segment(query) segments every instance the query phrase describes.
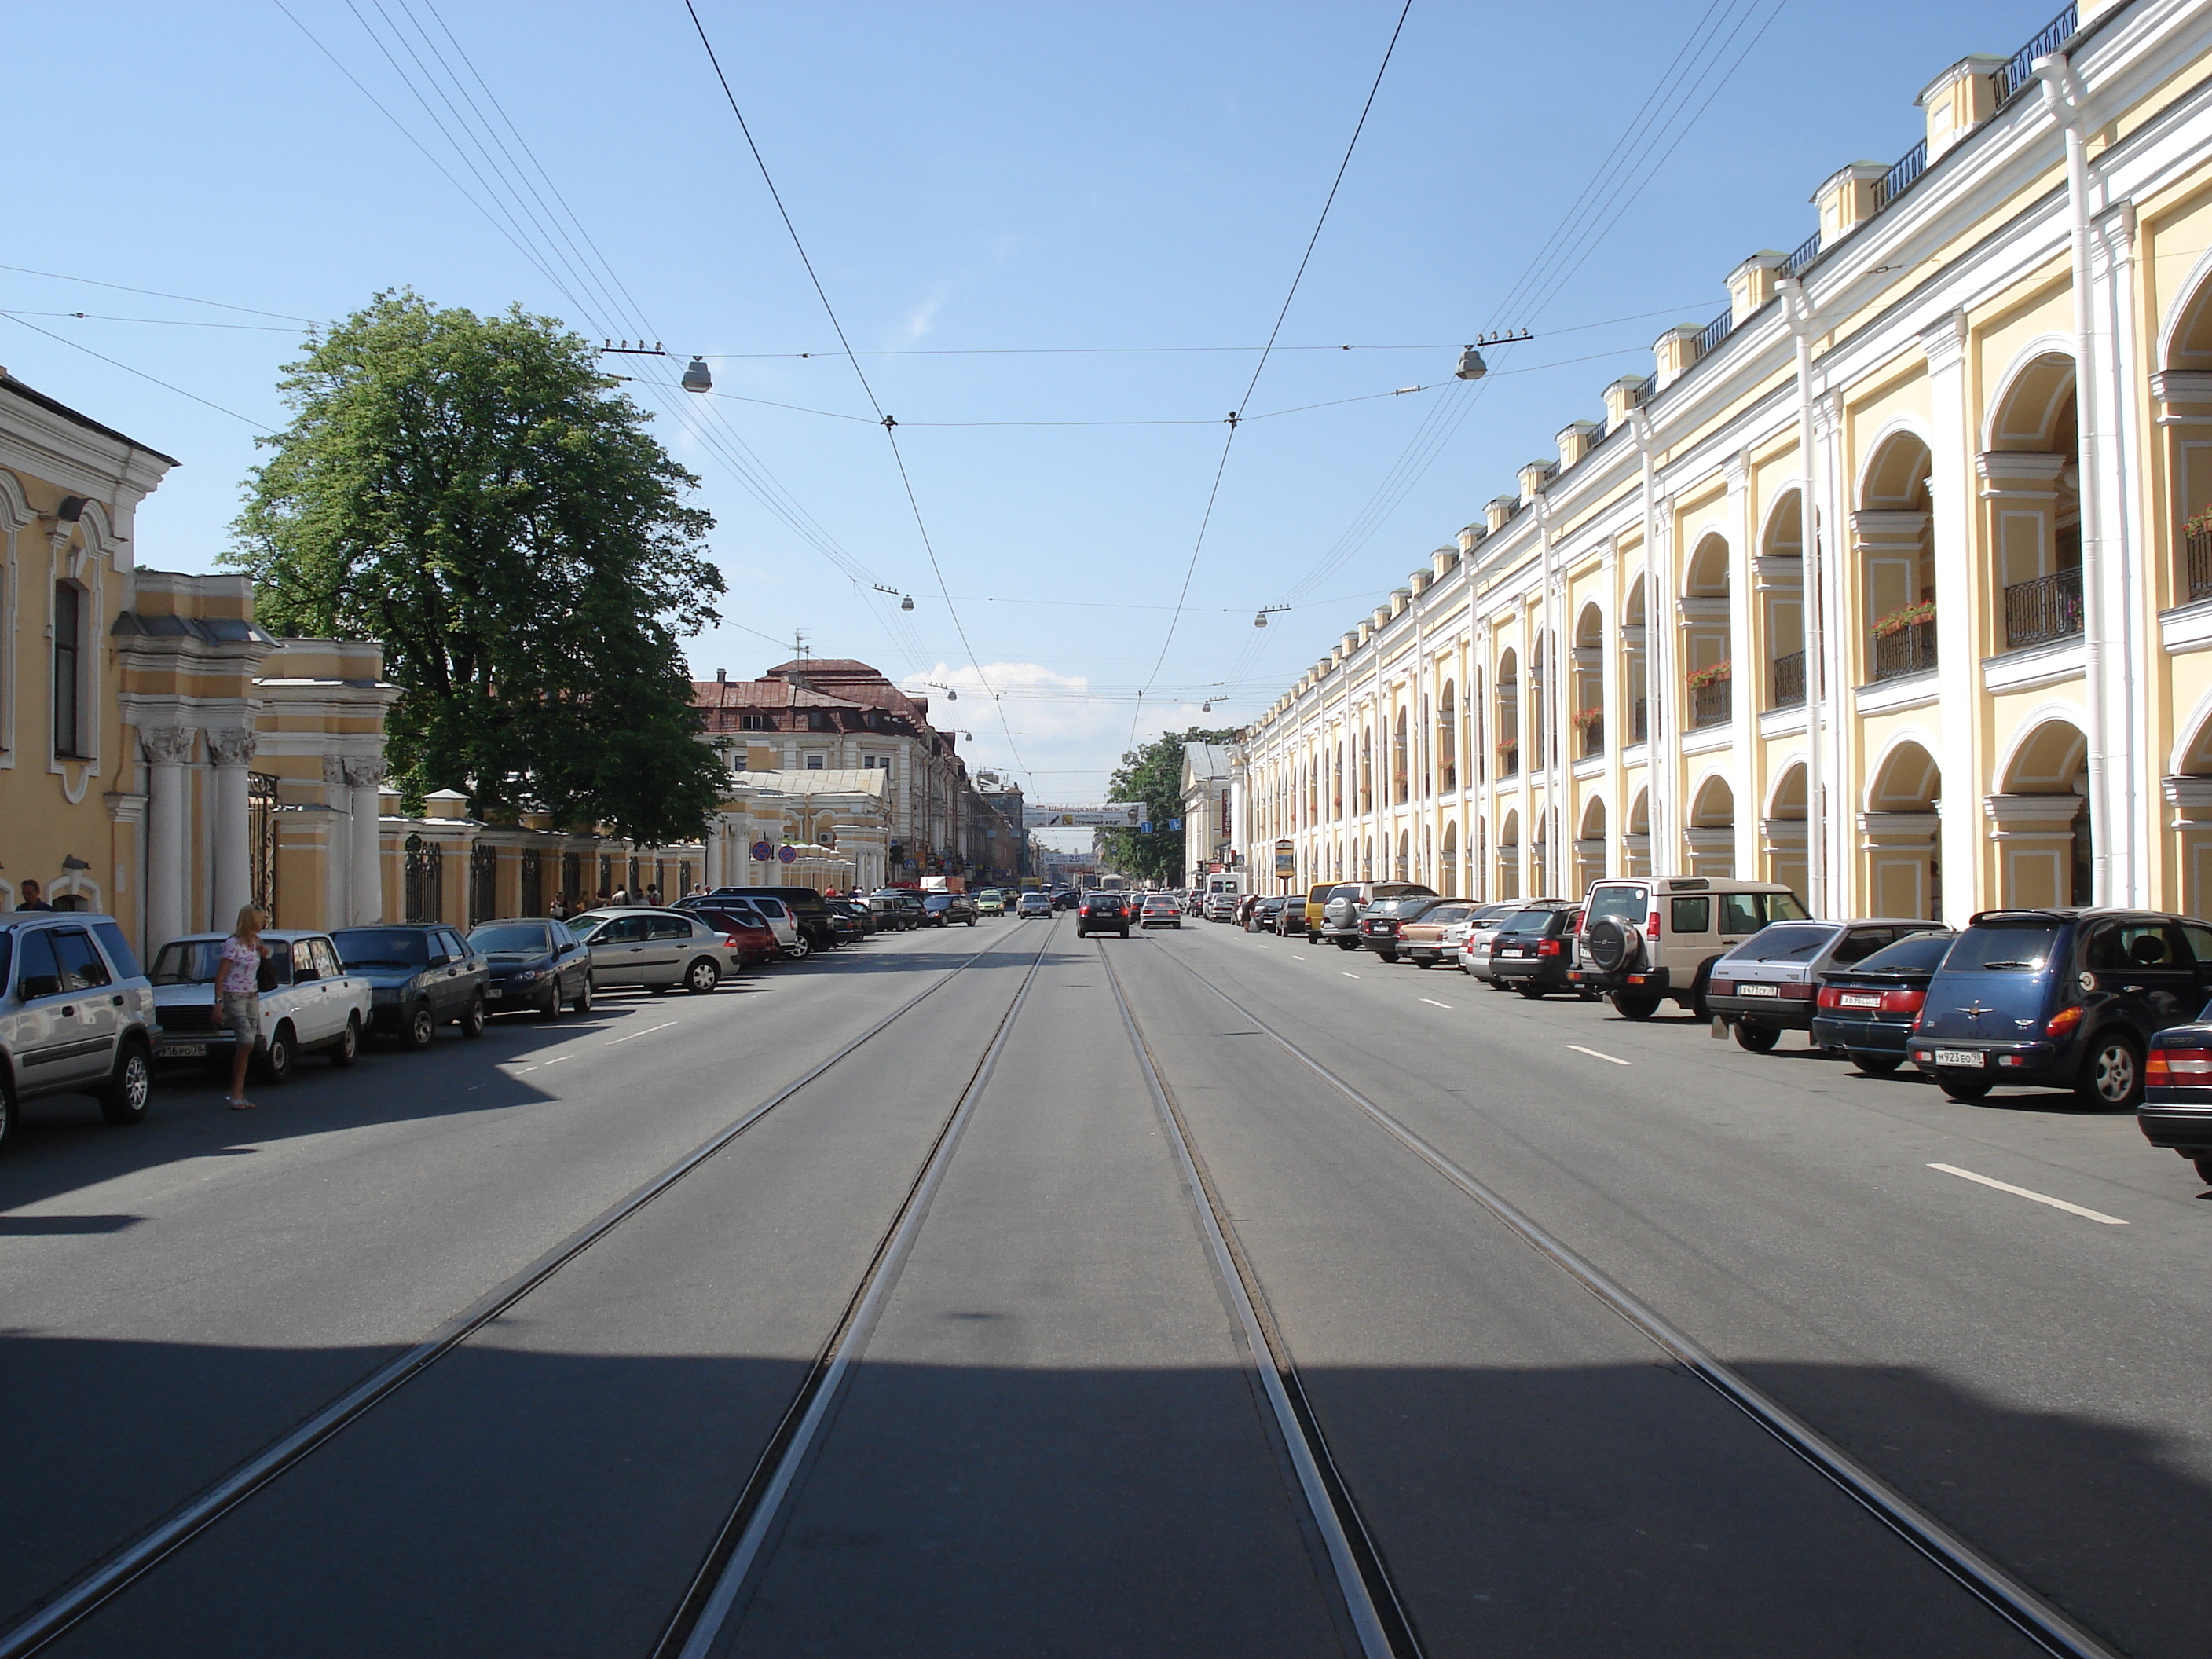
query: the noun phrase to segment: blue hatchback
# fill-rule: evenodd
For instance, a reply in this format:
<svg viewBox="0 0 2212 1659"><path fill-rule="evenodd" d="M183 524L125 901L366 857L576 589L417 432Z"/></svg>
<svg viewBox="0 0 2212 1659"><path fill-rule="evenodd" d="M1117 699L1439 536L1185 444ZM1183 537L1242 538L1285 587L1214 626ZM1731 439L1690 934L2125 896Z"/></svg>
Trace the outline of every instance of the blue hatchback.
<svg viewBox="0 0 2212 1659"><path fill-rule="evenodd" d="M2135 911L2070 909L1986 911L1971 919L1932 980L1907 1047L1910 1060L1955 1100L1979 1099L1996 1085L2070 1088L2084 1105L2105 1110L2134 1109L2142 1095L2145 1057L2154 1033L2194 1018L2212 994L2212 925L2175 915Z"/></svg>

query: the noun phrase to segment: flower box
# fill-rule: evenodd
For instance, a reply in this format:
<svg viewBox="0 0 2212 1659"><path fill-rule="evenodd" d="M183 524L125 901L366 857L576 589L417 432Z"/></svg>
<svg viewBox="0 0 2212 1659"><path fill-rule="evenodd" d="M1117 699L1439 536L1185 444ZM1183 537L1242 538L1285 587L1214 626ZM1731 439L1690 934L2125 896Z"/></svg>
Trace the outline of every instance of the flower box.
<svg viewBox="0 0 2212 1659"><path fill-rule="evenodd" d="M1877 639L1887 638L1902 633L1917 625L1935 621L1936 613L1936 603L1930 600L1903 607L1883 617L1873 624L1872 634Z"/></svg>
<svg viewBox="0 0 2212 1659"><path fill-rule="evenodd" d="M1729 661L1723 660L1693 671L1687 677L1686 683L1692 690L1702 690L1711 686L1729 683L1732 678L1732 665Z"/></svg>

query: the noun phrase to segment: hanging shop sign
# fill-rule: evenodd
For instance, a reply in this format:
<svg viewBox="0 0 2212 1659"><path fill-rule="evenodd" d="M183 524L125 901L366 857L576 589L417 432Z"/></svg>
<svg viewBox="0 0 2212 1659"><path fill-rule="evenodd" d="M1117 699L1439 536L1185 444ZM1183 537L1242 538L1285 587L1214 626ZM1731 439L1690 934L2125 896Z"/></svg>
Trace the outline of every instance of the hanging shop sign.
<svg viewBox="0 0 2212 1659"><path fill-rule="evenodd" d="M1025 805L1023 811L1024 829L1102 827L1134 828L1142 822L1146 808L1142 802L1111 802L1089 805Z"/></svg>
<svg viewBox="0 0 2212 1659"><path fill-rule="evenodd" d="M1288 839L1280 839L1274 844L1274 870L1278 878L1289 878L1296 873L1295 843Z"/></svg>

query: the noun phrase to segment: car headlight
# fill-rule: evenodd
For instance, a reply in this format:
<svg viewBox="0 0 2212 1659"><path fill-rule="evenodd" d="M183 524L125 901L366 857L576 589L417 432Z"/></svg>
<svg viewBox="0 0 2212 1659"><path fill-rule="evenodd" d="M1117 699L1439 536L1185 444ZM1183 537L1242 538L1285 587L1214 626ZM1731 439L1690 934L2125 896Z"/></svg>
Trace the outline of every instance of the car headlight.
<svg viewBox="0 0 2212 1659"><path fill-rule="evenodd" d="M540 975L538 969L523 969L514 976L518 981L523 983L532 982Z"/></svg>

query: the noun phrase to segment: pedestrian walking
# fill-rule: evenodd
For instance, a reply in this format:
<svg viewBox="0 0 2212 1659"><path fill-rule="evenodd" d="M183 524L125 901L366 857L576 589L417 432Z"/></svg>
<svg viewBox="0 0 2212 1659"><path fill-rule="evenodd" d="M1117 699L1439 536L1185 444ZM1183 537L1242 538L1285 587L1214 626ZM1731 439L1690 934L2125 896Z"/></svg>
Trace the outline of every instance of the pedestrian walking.
<svg viewBox="0 0 2212 1659"><path fill-rule="evenodd" d="M662 900L661 890L658 884L649 885L647 890L647 902L652 906L658 907L661 905Z"/></svg>
<svg viewBox="0 0 2212 1659"><path fill-rule="evenodd" d="M565 894L556 895L549 911L550 919L559 921L565 921L571 913Z"/></svg>
<svg viewBox="0 0 2212 1659"><path fill-rule="evenodd" d="M53 907L44 899L40 884L35 878L26 878L21 884L21 896L16 907L17 911L52 911Z"/></svg>
<svg viewBox="0 0 2212 1659"><path fill-rule="evenodd" d="M257 908L248 904L239 911L234 933L225 940L220 953L215 990L217 1024L230 1030L235 1039L231 1081L224 1103L232 1110L252 1109L255 1104L244 1097L244 1076L258 1035L258 987L262 962L270 955L270 947L259 938L264 919Z"/></svg>

